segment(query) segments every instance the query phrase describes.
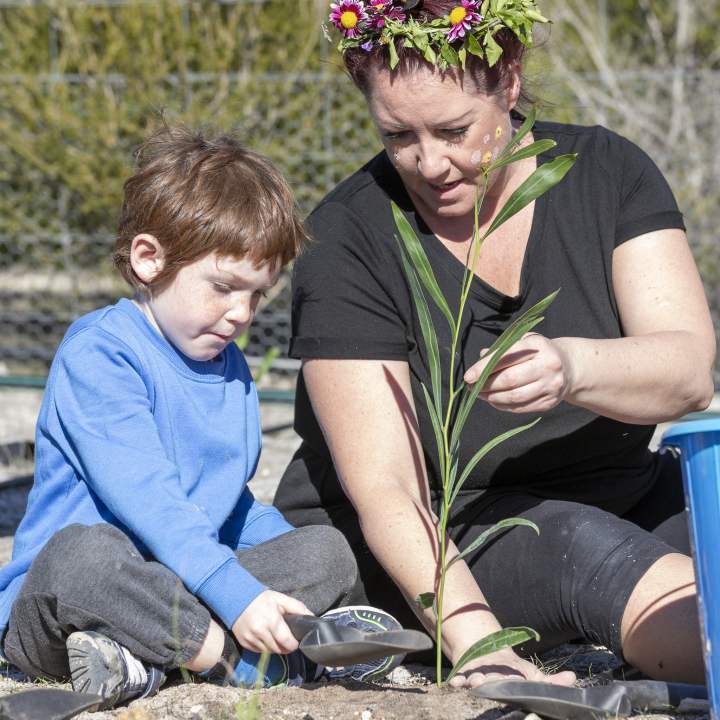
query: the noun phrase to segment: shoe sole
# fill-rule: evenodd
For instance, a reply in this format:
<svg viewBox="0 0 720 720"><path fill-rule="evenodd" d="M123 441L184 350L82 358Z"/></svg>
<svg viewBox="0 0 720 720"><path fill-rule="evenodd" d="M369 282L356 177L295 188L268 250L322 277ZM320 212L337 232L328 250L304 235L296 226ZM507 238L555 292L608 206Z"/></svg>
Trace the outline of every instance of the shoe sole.
<svg viewBox="0 0 720 720"><path fill-rule="evenodd" d="M91 632L76 632L70 635L66 643L72 683L74 691L99 695L104 698L103 707L112 706L121 693L124 682L124 669L117 653L104 636Z"/></svg>

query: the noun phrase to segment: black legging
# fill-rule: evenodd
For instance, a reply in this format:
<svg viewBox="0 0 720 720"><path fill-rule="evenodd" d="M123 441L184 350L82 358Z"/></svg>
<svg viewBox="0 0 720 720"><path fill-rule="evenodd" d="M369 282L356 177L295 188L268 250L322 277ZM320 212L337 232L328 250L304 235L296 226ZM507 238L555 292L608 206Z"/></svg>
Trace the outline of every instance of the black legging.
<svg viewBox="0 0 720 720"><path fill-rule="evenodd" d="M461 550L497 521L510 517L522 517L534 522L540 529L539 537L528 527L514 527L495 536L466 560L496 617L503 626L526 625L539 631L542 641L524 649L533 653L580 637L606 646L622 657L620 625L628 599L640 578L661 557L672 552L690 553L679 461L668 453L659 457L655 482L644 497L622 517L588 505L556 499L543 498L526 491L491 492L464 506L449 532ZM292 508L292 496L280 494L275 501L293 525L329 521L346 534L358 561L361 576L352 602L371 604L392 613L405 627L419 627L419 623L392 581L371 554L361 536L356 516L350 504L328 508Z"/></svg>

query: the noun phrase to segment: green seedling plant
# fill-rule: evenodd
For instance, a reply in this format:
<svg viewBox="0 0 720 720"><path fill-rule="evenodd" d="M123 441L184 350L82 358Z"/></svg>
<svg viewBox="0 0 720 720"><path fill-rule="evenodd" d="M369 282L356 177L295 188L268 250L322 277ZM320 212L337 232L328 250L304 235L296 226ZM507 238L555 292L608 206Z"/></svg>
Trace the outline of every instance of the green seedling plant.
<svg viewBox="0 0 720 720"><path fill-rule="evenodd" d="M557 290L532 307L519 317L500 335L483 355L486 363L479 378L471 386L458 376L461 365L458 361L461 324L481 246L484 240L510 218L562 180L575 162L576 154L561 155L541 165L516 189L485 231L479 231L479 217L492 173L515 162L536 156L557 146L554 140L538 140L520 148L520 144L533 127L536 114L533 110L495 160L483 165L475 204L473 237L467 256L457 311L454 315L438 284L422 246L410 224L396 204L392 202L392 210L399 235L397 239L404 269L418 316L430 372L431 387L421 384L436 440L442 491L442 503L437 526L438 572L435 591L420 594L415 602L423 609L432 607L436 620L436 684L441 685L443 597L447 572L454 564L482 546L491 535L514 526L527 526L539 534L539 527L524 518L504 519L485 531L466 548L448 561L446 531L450 510L458 494L476 466L492 449L509 438L534 426L540 419L508 431L491 440L478 450L459 473L459 454L462 431L480 391L502 357L512 345L543 320L543 314L557 294ZM540 637L535 630L525 627L509 627L483 638L468 649L456 663L447 678L448 683L460 669L475 658ZM451 334L449 366L446 370L444 389L437 334L428 307L428 297L435 303L448 323Z"/></svg>

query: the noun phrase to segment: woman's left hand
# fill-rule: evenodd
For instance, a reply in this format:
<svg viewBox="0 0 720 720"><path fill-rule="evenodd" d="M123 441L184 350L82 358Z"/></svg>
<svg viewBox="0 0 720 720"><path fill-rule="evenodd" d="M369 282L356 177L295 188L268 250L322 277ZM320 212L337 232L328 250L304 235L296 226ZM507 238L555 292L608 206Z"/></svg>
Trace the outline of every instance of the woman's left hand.
<svg viewBox="0 0 720 720"><path fill-rule="evenodd" d="M558 405L570 392L572 374L570 358L560 341L550 339L536 333L527 333L503 355L478 395L498 410L520 413L544 412ZM485 357L465 371L464 380L471 384L477 380L490 358Z"/></svg>

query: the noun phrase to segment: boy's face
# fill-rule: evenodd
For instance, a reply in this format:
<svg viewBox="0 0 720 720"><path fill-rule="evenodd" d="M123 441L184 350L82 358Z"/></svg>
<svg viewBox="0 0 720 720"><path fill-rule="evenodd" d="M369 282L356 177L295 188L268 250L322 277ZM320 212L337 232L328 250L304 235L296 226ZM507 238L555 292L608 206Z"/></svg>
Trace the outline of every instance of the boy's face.
<svg viewBox="0 0 720 720"><path fill-rule="evenodd" d="M280 269L279 265L256 267L250 258L236 259L213 252L181 268L173 280L164 288L146 301L156 325L164 337L186 356L198 361L212 360L231 342L238 338L252 322L259 300L276 282Z"/></svg>

